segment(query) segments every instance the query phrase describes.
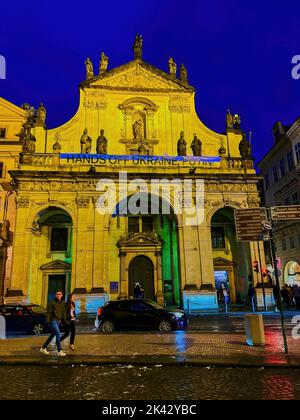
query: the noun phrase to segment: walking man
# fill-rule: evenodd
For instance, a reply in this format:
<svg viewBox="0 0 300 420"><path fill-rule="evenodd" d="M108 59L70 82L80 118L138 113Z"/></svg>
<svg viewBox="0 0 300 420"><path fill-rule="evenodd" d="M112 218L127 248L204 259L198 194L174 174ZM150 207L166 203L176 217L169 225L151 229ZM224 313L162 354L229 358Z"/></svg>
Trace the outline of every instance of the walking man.
<svg viewBox="0 0 300 420"><path fill-rule="evenodd" d="M47 322L49 323L51 331L51 335L40 349L41 354L49 355L47 348L50 343L55 335L56 339L57 351L57 355L62 357L67 355L61 350L60 337L60 331L59 326L62 321L66 323L67 319L66 318L66 310L65 303L63 299L63 290L57 290L55 299L48 304L47 311Z"/></svg>

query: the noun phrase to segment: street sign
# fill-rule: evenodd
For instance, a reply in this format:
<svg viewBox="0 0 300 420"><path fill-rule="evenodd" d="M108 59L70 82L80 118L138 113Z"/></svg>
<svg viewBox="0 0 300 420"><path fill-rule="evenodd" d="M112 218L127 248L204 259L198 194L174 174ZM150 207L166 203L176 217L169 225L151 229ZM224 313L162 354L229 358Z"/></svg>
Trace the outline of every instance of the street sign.
<svg viewBox="0 0 300 420"><path fill-rule="evenodd" d="M300 219L300 206L294 205L296 206L285 206L271 207L271 216L272 220L278 221L281 220L285 221L286 220L293 220Z"/></svg>
<svg viewBox="0 0 300 420"><path fill-rule="evenodd" d="M241 209L235 210L235 218L237 241L239 242L260 241L264 239L265 234L263 225L267 222L267 215L266 208L252 208L250 209Z"/></svg>

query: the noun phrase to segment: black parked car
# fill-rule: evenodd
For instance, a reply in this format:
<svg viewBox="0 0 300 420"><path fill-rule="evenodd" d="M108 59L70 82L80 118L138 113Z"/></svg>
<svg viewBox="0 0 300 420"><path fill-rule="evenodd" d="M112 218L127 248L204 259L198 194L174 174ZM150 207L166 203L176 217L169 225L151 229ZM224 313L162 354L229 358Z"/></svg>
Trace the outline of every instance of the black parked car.
<svg viewBox="0 0 300 420"><path fill-rule="evenodd" d="M129 300L119 300L106 303L103 307L99 308L95 324L98 329L103 332L111 332L116 329L127 328L146 328L158 330L162 332L167 332L179 329L185 329L187 325L187 317L184 311L180 310L169 310L150 300L138 299L133 299Z"/></svg>
<svg viewBox="0 0 300 420"><path fill-rule="evenodd" d="M6 334L32 334L39 335L43 333L49 332L49 327L47 323L46 318L47 313L46 310L37 305L21 305L14 304L10 305L0 305L0 315L5 317L6 323Z"/></svg>

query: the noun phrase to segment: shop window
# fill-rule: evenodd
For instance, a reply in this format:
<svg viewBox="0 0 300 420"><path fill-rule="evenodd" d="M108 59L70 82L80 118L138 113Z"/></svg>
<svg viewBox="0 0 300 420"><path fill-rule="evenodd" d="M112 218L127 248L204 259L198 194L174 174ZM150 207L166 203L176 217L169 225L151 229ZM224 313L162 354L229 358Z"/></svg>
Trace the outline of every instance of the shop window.
<svg viewBox="0 0 300 420"><path fill-rule="evenodd" d="M50 251L53 252L57 251L61 251L65 252L68 251L68 228L52 228L51 231L51 238Z"/></svg>

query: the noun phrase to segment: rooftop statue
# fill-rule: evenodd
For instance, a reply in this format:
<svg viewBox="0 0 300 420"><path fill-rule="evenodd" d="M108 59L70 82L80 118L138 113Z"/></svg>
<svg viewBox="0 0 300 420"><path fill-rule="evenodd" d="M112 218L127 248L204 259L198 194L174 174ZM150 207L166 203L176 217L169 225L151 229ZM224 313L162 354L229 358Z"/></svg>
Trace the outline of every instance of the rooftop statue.
<svg viewBox="0 0 300 420"><path fill-rule="evenodd" d="M91 137L88 136L88 130L86 127L81 137L80 144L81 142L81 153L90 153L91 151L92 145L92 141Z"/></svg>
<svg viewBox="0 0 300 420"><path fill-rule="evenodd" d="M25 153L35 153L35 151L36 145L35 147L36 140L35 136L31 134L32 124L32 123L29 118L26 123L23 125L23 129L21 133L20 137L22 141L22 152Z"/></svg>
<svg viewBox="0 0 300 420"><path fill-rule="evenodd" d="M180 80L184 83L188 83L187 72L187 70L185 66L183 65L185 64L181 64L180 69Z"/></svg>
<svg viewBox="0 0 300 420"><path fill-rule="evenodd" d="M177 150L178 156L186 156L186 153L187 143L184 138L184 133L182 130L180 133L180 138L177 143Z"/></svg>
<svg viewBox="0 0 300 420"><path fill-rule="evenodd" d="M194 156L201 156L202 154L202 142L198 139L196 134L194 134L194 138L191 144L191 148Z"/></svg>
<svg viewBox="0 0 300 420"><path fill-rule="evenodd" d="M101 55L99 70L99 73L100 75L105 73L107 70L108 65L108 61L109 61L107 56L106 56L104 52L102 52Z"/></svg>
<svg viewBox="0 0 300 420"><path fill-rule="evenodd" d="M175 62L174 62L172 57L171 56L168 62L169 66L169 72L172 77L176 78L177 68L177 66Z"/></svg>
<svg viewBox="0 0 300 420"><path fill-rule="evenodd" d="M132 48L134 52L134 59L138 59L142 58L142 48L143 40L141 35L137 34L136 35L135 40Z"/></svg>
<svg viewBox="0 0 300 420"><path fill-rule="evenodd" d="M46 109L43 104L44 103L41 103L38 108L36 114L36 120L35 125L39 126L43 126L45 125L46 117Z"/></svg>
<svg viewBox="0 0 300 420"><path fill-rule="evenodd" d="M107 143L108 143L106 138L104 135L104 130L102 129L101 128L100 135L97 140L97 144L96 148L97 150L97 154L107 154Z"/></svg>
<svg viewBox="0 0 300 420"><path fill-rule="evenodd" d="M86 68L86 78L87 80L94 77L93 65L90 59L91 58L87 58L85 62Z"/></svg>
<svg viewBox="0 0 300 420"><path fill-rule="evenodd" d="M234 118L229 109L227 110L226 119L226 128L233 128L234 120Z"/></svg>
<svg viewBox="0 0 300 420"><path fill-rule="evenodd" d="M240 143L239 146L240 156L241 154L242 159L251 159L251 146L249 141L247 140L246 135L247 134L243 133L243 138Z"/></svg>
<svg viewBox="0 0 300 420"><path fill-rule="evenodd" d="M236 130L240 130L241 128L241 117L237 114L235 114L233 118L234 125L233 123L233 125Z"/></svg>

